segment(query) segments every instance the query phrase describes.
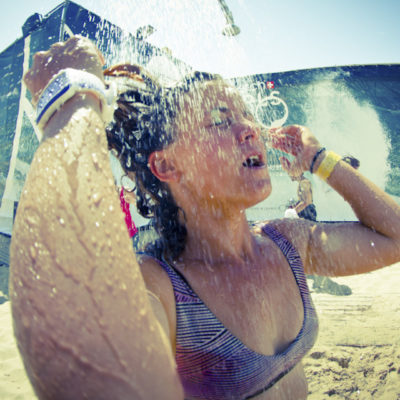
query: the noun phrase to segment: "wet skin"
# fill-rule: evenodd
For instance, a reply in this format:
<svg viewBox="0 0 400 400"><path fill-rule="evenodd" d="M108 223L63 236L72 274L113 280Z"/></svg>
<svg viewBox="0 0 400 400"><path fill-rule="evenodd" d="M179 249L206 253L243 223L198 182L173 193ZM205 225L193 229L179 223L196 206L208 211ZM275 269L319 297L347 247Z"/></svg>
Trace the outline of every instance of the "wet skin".
<svg viewBox="0 0 400 400"><path fill-rule="evenodd" d="M29 376L40 398L79 398L84 393L93 398L182 399L183 395L171 352L174 347L176 323L174 297L169 279L154 260L142 258L140 270L128 238L113 181L98 99L92 96L78 95L63 106L50 120L44 132L45 140L36 152L19 204L11 247L11 281L10 290L16 338ZM224 84L209 83L200 90L199 98L205 99L200 107L191 101L189 93L176 124L178 131L176 142L164 150L152 154L148 161L154 174L169 185L184 214L188 235L185 251L173 264L183 273L200 297L229 329L250 348L265 354L272 354L285 348L298 333L303 319L303 311L298 289L289 267L280 250L259 232L250 230L243 210L265 198L271 190L267 168L247 160L263 149L257 125L248 114L236 93ZM344 224L320 224L302 220L279 220L269 222L288 238L297 249L303 261L306 273L333 276L363 273L400 261L400 208L392 198L346 163L339 161L326 182L350 204L360 222ZM56 72L67 67L87 70L101 77L102 59L93 44L81 38L74 37L37 56L25 80L35 102L40 92ZM293 161L282 158L282 167L292 176L307 170L320 144L307 128L295 125L269 131L272 146L293 155ZM306 384L300 364L259 399L292 399L306 397Z"/></svg>
<svg viewBox="0 0 400 400"><path fill-rule="evenodd" d="M221 81L213 81L204 85L197 94L188 94L184 102L182 117L176 121L178 132L176 141L155 156L153 172L169 184L179 206L184 210L186 225L189 231L188 243L183 256L173 264L186 278L194 290L225 326L248 347L262 354L272 355L285 349L299 333L303 320L303 307L298 288L291 270L281 252L271 241L259 232L251 232L244 215L245 209L265 199L272 190L267 166L265 143L261 135L261 127L254 119L236 90ZM149 289L159 297L166 313L172 348L175 342L176 324L175 304L171 283L163 270L151 258L142 258L142 272ZM263 399L289 399L306 397L307 387L302 367L298 364L276 387L256 398ZM239 254L232 251L232 244L242 247ZM193 109L193 104L199 104L199 108ZM161 173L157 169L157 161L160 165Z"/></svg>

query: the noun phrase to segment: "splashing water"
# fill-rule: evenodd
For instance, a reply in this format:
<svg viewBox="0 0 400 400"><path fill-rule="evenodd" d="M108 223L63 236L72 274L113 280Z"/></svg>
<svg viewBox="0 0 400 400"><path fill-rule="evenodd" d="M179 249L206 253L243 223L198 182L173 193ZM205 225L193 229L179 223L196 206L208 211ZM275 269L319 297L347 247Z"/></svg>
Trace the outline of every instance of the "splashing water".
<svg viewBox="0 0 400 400"><path fill-rule="evenodd" d="M199 70L209 70L208 59L213 58L218 59L219 71L214 71L228 77L240 75L233 60L245 60L249 57L236 39L222 36L221 29L226 23L215 0L206 0L200 3L193 0L183 4L167 0L156 4L144 2L120 1L117 8L108 1L103 7L109 20L132 32L139 28L149 24L156 29L147 41L163 50L149 56L145 53L149 50L139 44L132 48L131 36L121 33L120 44L109 47L108 64L124 61L135 63L145 63L145 68L165 83L171 83L178 80L192 68ZM305 97L289 98L283 87L262 87L267 83L259 82L253 77L243 78L238 86L241 92L254 114L267 128L280 126L286 123L299 123L310 127L325 147L333 149L340 154L351 154L361 161L361 171L379 186L384 188L387 169L386 161L388 153L385 132L373 107L366 103L360 104L345 86L335 81L336 76L334 72L330 77L325 76L320 81L317 76L304 90ZM281 171L278 160L279 154L268 148L268 154L271 172L273 191L268 199L247 211L248 219L255 220L282 217L288 200L296 197L297 186ZM350 207L332 190L317 178L311 176L314 198L320 220L353 220L355 217ZM296 119L297 114L295 109L301 105L304 117L301 121ZM178 60L190 60L190 66Z"/></svg>
<svg viewBox="0 0 400 400"><path fill-rule="evenodd" d="M360 171L380 187L384 188L387 173L389 169L387 164L388 146L385 131L373 106L367 103L360 104L343 84L334 82L335 75L329 78L318 81L318 79L305 90L308 103L304 106L307 110L305 124L315 133L322 144L329 149L334 149L341 155L350 154L361 161ZM258 220L268 218L282 218L288 200L297 198L297 187L281 169L277 168L271 171L273 191L269 198L248 211L248 217L252 220ZM357 220L350 206L334 191L324 182L307 172L306 175L312 183L314 202L317 208L319 220L333 221L338 220Z"/></svg>

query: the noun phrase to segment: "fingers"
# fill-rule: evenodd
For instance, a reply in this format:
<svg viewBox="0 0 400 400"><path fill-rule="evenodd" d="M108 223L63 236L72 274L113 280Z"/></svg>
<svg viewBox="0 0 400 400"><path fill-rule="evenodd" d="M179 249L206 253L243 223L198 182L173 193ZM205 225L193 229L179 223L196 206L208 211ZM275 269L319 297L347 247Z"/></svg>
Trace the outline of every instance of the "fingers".
<svg viewBox="0 0 400 400"><path fill-rule="evenodd" d="M76 35L63 42L54 43L48 51L40 51L34 55L32 68L25 74L24 81L28 89L32 95L32 103L36 104L37 100L47 83L59 72L63 69L68 68L80 69L94 74L103 80L102 68L104 64L104 58L101 53L89 39Z"/></svg>
<svg viewBox="0 0 400 400"><path fill-rule="evenodd" d="M296 156L299 154L302 148L302 142L301 133L297 127L290 126L290 127L270 129L269 133L271 146L276 149L283 151L286 153Z"/></svg>
<svg viewBox="0 0 400 400"><path fill-rule="evenodd" d="M291 164L289 160L285 157L284 158L283 156L279 158L279 160L284 171L289 172L290 170Z"/></svg>
<svg viewBox="0 0 400 400"><path fill-rule="evenodd" d="M303 170L299 164L298 160L294 160L291 162L285 157L281 156L279 159L283 170L292 178L301 176L303 172Z"/></svg>
<svg viewBox="0 0 400 400"><path fill-rule="evenodd" d="M286 158L281 159L282 168L292 177L301 175L302 172L308 170L313 156L320 146L318 141L308 128L298 125L292 125L279 128L273 128L269 130L270 143L272 147L295 157L295 159L291 162Z"/></svg>

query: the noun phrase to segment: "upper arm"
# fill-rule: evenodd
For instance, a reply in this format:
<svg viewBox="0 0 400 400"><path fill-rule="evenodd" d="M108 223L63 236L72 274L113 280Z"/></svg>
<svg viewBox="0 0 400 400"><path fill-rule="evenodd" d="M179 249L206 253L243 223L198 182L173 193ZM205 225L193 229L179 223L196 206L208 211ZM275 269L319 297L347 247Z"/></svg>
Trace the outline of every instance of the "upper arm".
<svg viewBox="0 0 400 400"><path fill-rule="evenodd" d="M307 274L315 274L325 276L341 276L365 273L398 261L400 250L394 241L366 227L358 222L343 222L321 223L298 219L285 219L272 222L278 231L285 235L298 251L303 263L304 269Z"/></svg>
<svg viewBox="0 0 400 400"><path fill-rule="evenodd" d="M105 136L90 131L97 128L100 133L103 125L97 113L83 107L79 109L80 103L71 100L63 106L62 118L72 115L58 134L44 141L36 152L20 201L15 222L10 253L10 291L15 333L19 348L32 383L41 398L77 398L84 390L88 397L99 399L122 398L146 399L151 398L183 398L174 360L156 327L157 322L147 297L145 285L132 251L132 246L126 231L118 200L114 189ZM65 113L65 107L71 107L70 113ZM48 171L53 171L51 182Z"/></svg>
<svg viewBox="0 0 400 400"><path fill-rule="evenodd" d="M310 226L310 230L305 267L306 272L322 275L339 276L356 274L368 272L384 266L390 265L398 260L400 250L393 240L364 226L358 222L339 222L337 223L318 223Z"/></svg>

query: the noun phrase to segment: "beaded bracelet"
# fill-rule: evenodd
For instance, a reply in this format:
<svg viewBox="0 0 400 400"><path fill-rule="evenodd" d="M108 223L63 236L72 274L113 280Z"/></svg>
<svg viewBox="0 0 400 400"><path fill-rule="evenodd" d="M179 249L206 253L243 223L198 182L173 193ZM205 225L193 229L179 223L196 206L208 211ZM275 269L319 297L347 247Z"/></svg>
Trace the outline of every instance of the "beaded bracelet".
<svg viewBox="0 0 400 400"><path fill-rule="evenodd" d="M337 163L341 160L341 156L331 151L328 151L326 155L320 164L316 172L316 176L317 174L321 179L326 180L331 174Z"/></svg>

